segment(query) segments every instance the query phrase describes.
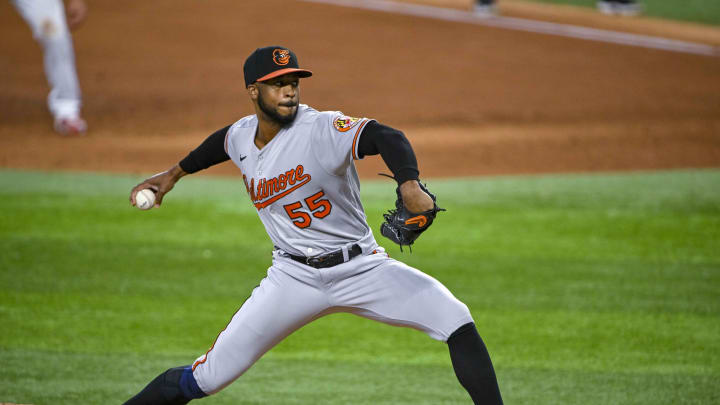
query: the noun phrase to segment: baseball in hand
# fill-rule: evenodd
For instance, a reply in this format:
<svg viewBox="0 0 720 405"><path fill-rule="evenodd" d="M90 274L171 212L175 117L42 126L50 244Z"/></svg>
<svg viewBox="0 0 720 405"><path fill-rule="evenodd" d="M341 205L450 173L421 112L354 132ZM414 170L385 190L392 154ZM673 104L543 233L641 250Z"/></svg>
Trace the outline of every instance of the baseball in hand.
<svg viewBox="0 0 720 405"><path fill-rule="evenodd" d="M150 189L145 189L138 191L135 197L136 207L142 210L149 210L154 206L156 197L154 192Z"/></svg>

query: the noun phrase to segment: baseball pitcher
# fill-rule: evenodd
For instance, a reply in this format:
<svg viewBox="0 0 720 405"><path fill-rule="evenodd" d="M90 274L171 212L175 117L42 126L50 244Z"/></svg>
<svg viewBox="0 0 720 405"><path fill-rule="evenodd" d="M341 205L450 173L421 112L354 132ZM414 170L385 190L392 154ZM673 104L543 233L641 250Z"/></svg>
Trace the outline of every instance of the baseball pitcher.
<svg viewBox="0 0 720 405"><path fill-rule="evenodd" d="M256 113L215 132L175 166L140 183L131 191L130 200L134 205L136 192L148 188L154 189L158 205L181 177L231 159L240 169L247 192L274 246L272 261L266 276L234 315L209 349L190 365L167 369L125 404L184 404L193 399L215 394L240 377L265 353L294 331L320 317L337 312L348 312L391 325L415 328L448 345L455 373L476 404L503 404L496 377L488 352L476 329L468 308L437 280L388 256L375 239L365 217L354 160L379 153L398 183L396 207L387 214L380 233L400 245L409 245L432 224L439 210L435 197L418 181L419 173L414 152L403 133L371 119L350 117L336 111L321 112L300 103L299 79L312 76L312 72L300 68L295 53L281 45L256 49L244 63L245 84Z"/></svg>

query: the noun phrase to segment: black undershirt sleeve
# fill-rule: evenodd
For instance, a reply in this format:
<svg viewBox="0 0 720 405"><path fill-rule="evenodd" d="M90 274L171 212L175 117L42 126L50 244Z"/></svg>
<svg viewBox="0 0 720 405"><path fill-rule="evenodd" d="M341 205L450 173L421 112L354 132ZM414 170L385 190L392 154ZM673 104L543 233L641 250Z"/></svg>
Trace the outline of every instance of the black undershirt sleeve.
<svg viewBox="0 0 720 405"><path fill-rule="evenodd" d="M358 156L361 157L380 154L386 164L393 174L395 179L399 185L408 180L417 180L419 177L419 172L416 157L408 140L402 132L393 128L386 126L375 121L371 121L366 126L361 134L358 146Z"/></svg>
<svg viewBox="0 0 720 405"><path fill-rule="evenodd" d="M225 150L225 138L230 125L218 130L205 139L196 149L192 151L183 159L179 163L180 168L187 173L194 173L212 166L229 160L230 158Z"/></svg>

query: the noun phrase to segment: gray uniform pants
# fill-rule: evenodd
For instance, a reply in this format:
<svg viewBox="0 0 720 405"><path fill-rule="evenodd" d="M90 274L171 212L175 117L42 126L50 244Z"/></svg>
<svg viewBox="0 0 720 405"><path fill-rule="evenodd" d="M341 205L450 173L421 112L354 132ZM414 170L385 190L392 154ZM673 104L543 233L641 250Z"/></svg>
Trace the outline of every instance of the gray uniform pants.
<svg viewBox="0 0 720 405"><path fill-rule="evenodd" d="M326 269L316 269L294 261L276 252L266 276L220 334L209 351L193 363L193 374L200 388L207 394L215 394L239 377L266 352L295 330L312 321L328 314L339 312L351 313L392 325L410 327L420 330L437 340L445 341L459 326L473 321L467 306L454 297L440 282L416 269L388 257L384 252L358 257L345 263Z"/></svg>

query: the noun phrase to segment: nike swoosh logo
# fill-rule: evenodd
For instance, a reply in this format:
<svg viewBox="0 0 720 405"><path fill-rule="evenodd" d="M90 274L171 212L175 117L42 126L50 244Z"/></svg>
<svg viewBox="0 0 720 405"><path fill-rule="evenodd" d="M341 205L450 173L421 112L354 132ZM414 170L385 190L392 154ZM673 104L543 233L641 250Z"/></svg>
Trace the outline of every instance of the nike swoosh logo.
<svg viewBox="0 0 720 405"><path fill-rule="evenodd" d="M241 156L240 155L239 160L242 161L247 157L247 155L245 156Z"/></svg>
<svg viewBox="0 0 720 405"><path fill-rule="evenodd" d="M427 218L423 215L420 215L406 220L405 223L406 225L417 224L419 229L425 226L427 222Z"/></svg>

